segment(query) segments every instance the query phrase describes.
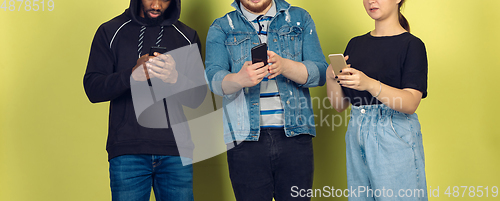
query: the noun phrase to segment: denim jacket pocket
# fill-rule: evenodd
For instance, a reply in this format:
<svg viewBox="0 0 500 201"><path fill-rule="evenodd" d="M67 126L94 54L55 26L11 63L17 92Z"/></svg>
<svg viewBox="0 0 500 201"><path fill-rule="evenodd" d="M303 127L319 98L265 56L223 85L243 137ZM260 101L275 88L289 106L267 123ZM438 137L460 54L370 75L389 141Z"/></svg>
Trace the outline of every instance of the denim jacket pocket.
<svg viewBox="0 0 500 201"><path fill-rule="evenodd" d="M285 25L279 29L278 33L280 41L282 53L287 59L291 59L295 61L297 61L301 60L300 54L301 56L302 52L302 33L303 31L301 27L295 26L291 26Z"/></svg>
<svg viewBox="0 0 500 201"><path fill-rule="evenodd" d="M225 42L225 44L227 48L233 63L239 63L245 60L249 55L251 47L250 41L251 37L249 35L243 34L229 34ZM236 69L233 69L233 72L237 72Z"/></svg>

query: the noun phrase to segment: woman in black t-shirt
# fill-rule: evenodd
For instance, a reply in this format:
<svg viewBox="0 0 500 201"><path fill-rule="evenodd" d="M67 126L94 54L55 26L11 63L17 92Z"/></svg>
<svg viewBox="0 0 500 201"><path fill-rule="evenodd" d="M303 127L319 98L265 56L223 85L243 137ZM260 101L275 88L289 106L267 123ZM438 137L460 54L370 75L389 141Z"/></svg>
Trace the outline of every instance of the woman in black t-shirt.
<svg viewBox="0 0 500 201"><path fill-rule="evenodd" d="M420 103L421 99L427 97L427 57L424 43L418 38L409 33L410 29L407 21L399 11L405 0L363 0L364 7L369 16L375 20L375 29L367 34L353 38L348 44L344 54L350 68L344 68L338 76L334 74L331 65L327 71L327 88L328 96L333 107L339 112L347 109L352 103L351 116L346 136L347 176L349 189L358 189L353 196L349 196L349 200L417 200L427 200L424 157L421 132L416 110ZM405 193L411 188L411 195Z"/></svg>

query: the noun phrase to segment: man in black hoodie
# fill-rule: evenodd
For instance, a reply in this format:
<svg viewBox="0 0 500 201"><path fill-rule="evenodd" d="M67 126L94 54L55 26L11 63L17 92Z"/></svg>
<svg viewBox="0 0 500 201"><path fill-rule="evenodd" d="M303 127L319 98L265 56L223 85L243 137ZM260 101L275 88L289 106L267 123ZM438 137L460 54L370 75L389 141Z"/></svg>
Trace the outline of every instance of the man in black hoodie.
<svg viewBox="0 0 500 201"><path fill-rule="evenodd" d="M192 153L194 146L191 140L186 118L183 113L182 105L194 108L199 106L206 94L206 89L200 53L200 41L196 31L179 21L181 7L180 0L131 0L130 7L124 13L101 25L95 34L84 79L84 87L89 100L93 103L110 101L108 138L106 148L110 165L110 181L113 200L149 200L152 186L157 200L193 200L192 183ZM148 54L151 46L165 47L169 54Z"/></svg>

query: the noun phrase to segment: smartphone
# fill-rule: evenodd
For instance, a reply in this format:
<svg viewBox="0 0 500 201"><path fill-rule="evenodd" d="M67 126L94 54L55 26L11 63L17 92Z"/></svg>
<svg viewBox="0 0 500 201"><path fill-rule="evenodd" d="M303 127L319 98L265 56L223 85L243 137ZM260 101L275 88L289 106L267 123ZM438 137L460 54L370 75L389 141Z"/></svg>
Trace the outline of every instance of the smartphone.
<svg viewBox="0 0 500 201"><path fill-rule="evenodd" d="M153 46L150 48L149 55L150 56L154 56L154 52L159 52L157 53L163 54L167 52L167 48L165 47Z"/></svg>
<svg viewBox="0 0 500 201"><path fill-rule="evenodd" d="M154 52L159 52L157 53L163 54L167 52L167 48L165 47L153 46L150 48L149 55L150 56L154 56ZM147 81L149 86L152 86L151 80L149 78ZM146 76L149 77L149 75L148 71L145 71Z"/></svg>
<svg viewBox="0 0 500 201"><path fill-rule="evenodd" d="M268 58L267 53L267 45L266 43L262 43L256 46L251 49L252 58L252 62L253 64L261 62L263 62L265 67L265 65L268 65L267 58Z"/></svg>
<svg viewBox="0 0 500 201"><path fill-rule="evenodd" d="M341 70L347 67L347 65L343 54L331 54L327 57L329 57L332 68L335 74L335 75L339 75Z"/></svg>

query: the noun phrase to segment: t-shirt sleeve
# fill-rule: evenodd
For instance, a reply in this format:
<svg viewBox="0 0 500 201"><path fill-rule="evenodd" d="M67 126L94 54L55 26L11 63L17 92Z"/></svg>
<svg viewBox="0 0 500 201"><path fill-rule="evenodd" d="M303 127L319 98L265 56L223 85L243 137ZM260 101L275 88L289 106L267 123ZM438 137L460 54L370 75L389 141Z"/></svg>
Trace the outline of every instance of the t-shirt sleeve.
<svg viewBox="0 0 500 201"><path fill-rule="evenodd" d="M402 71L402 88L408 88L415 89L423 93L422 98L427 98L427 90L428 68L428 64L426 50L424 43L418 38L409 42L407 54L404 63Z"/></svg>

